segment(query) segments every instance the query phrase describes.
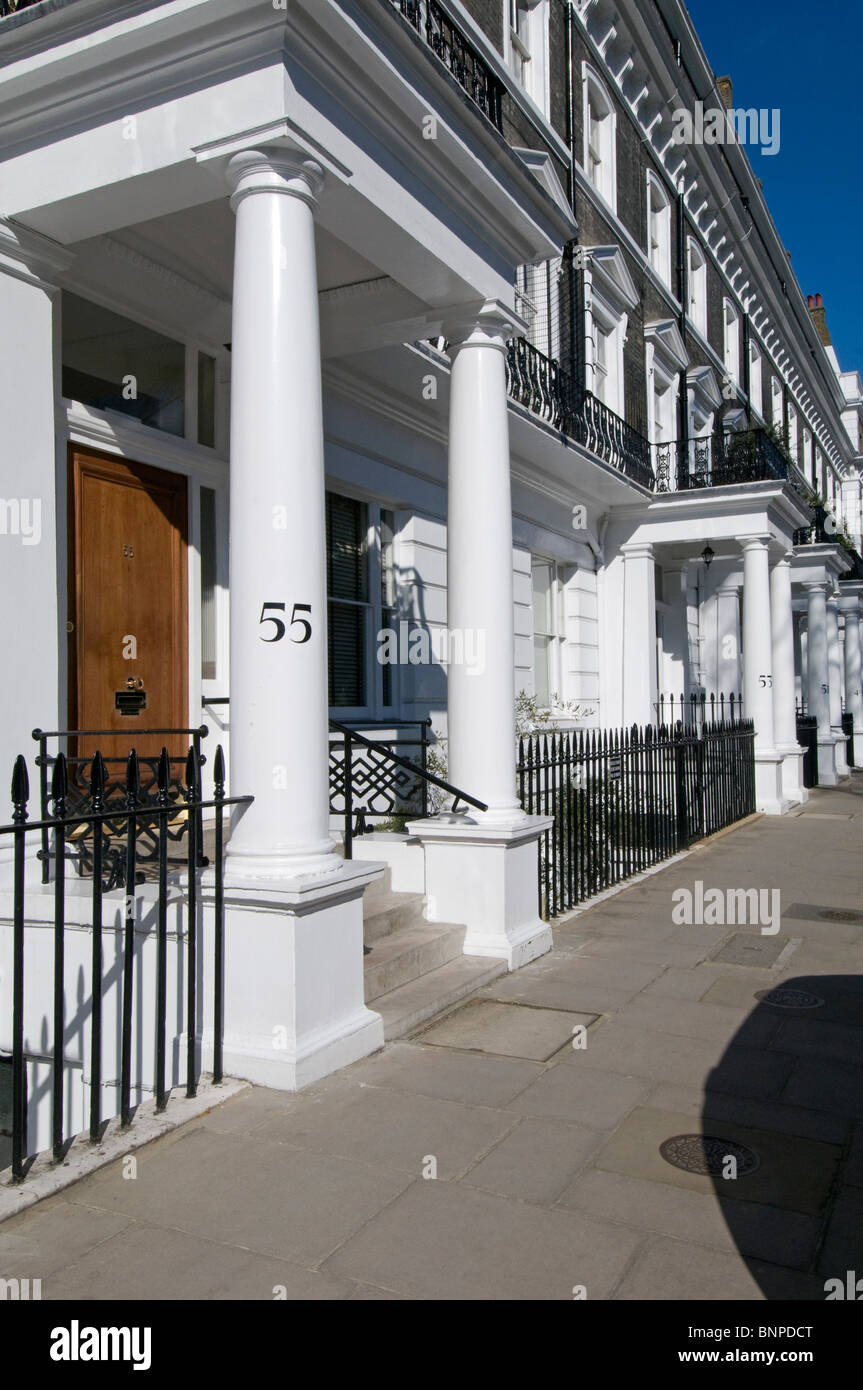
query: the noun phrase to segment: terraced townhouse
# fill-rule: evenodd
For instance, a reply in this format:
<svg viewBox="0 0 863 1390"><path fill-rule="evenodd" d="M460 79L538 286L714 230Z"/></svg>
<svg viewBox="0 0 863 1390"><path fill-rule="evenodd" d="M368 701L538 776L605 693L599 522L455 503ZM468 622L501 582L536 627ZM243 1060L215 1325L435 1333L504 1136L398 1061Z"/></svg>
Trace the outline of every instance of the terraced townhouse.
<svg viewBox="0 0 863 1390"><path fill-rule="evenodd" d="M743 142L765 138L758 112L736 112L729 82L714 74L681 0L0 0L0 535L3 645L12 679L0 723L0 769L18 764L17 833L2 834L2 1049L17 1061L16 1116L28 1092L28 1153L182 1077L180 1057L269 1085L294 1089L382 1046L495 974L522 965L551 947L548 900L536 891L560 802L535 797L514 737L514 701L615 780L622 767L609 729L657 740L680 719L733 732L735 720L752 721L752 809L779 815L848 774L850 723L863 725L860 672L863 388L856 372L842 372L829 338L825 307L803 295ZM163 827L193 845L196 864L153 880L134 855L148 846L155 863ZM102 824L93 810L93 752L108 759L108 791L115 796L105 863L93 866ZM214 800L234 796L225 858L210 864ZM110 981L94 967L92 898ZM98 818L62 830L42 823L61 812ZM94 1040L93 1001L105 984L104 1036ZM130 748L148 783L127 783ZM162 806L152 826L136 805Z"/></svg>

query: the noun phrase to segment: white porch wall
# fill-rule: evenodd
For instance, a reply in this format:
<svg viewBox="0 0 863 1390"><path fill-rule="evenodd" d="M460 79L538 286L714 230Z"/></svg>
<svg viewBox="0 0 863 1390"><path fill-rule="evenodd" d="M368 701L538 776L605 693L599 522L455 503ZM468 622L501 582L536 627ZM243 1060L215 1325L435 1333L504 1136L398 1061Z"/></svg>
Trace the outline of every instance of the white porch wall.
<svg viewBox="0 0 863 1390"><path fill-rule="evenodd" d="M14 757L23 752L30 768L31 792L35 791L33 759L37 750L30 733L37 724L49 730L65 726L60 690L65 668L65 567L58 560L58 514L64 518L59 533L65 538L65 468L55 432L58 362L54 295L47 287L0 271L0 431L0 496L6 504L5 533L0 532L0 645L6 678L0 734L0 824L11 819L8 795ZM31 521L38 515L38 527L29 538L21 532L21 508Z"/></svg>

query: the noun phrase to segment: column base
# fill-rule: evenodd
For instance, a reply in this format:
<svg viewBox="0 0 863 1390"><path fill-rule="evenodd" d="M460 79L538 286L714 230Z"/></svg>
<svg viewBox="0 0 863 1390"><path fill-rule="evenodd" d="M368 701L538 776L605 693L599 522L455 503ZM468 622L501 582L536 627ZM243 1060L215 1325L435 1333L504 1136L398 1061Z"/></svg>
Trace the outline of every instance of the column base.
<svg viewBox="0 0 863 1390"><path fill-rule="evenodd" d="M850 768L847 761L847 737L841 726L831 726L831 732L836 743L835 764L837 776L841 778L850 776Z"/></svg>
<svg viewBox="0 0 863 1390"><path fill-rule="evenodd" d="M443 823L437 819L408 823L407 830L422 842L425 858L427 920L463 924L467 927L463 953L504 960L512 971L551 950L552 930L538 915L538 838L554 824L549 817L526 816L519 823L506 826L492 825L479 816Z"/></svg>
<svg viewBox="0 0 863 1390"><path fill-rule="evenodd" d="M805 750L795 743L777 745L776 752L782 757L782 794L793 805L804 805L809 800L809 792L803 783L803 762Z"/></svg>
<svg viewBox="0 0 863 1390"><path fill-rule="evenodd" d="M756 812L768 815L783 815L789 810L792 804L785 794L783 788L783 756L774 749L761 751L755 751L755 762Z"/></svg>
<svg viewBox="0 0 863 1390"><path fill-rule="evenodd" d="M838 771L836 751L837 738L832 734L818 737L818 786L832 787L838 785L841 776ZM841 739L844 743L844 735Z"/></svg>
<svg viewBox="0 0 863 1390"><path fill-rule="evenodd" d="M362 896L366 885L383 876L383 863L340 863L340 870L324 878L300 879L273 884L256 879L239 880L235 870L225 885L225 989L224 1072L278 1090L295 1091L383 1047L383 1019L364 1005ZM205 880L204 911L212 907L213 885ZM212 930L204 935L211 950Z"/></svg>

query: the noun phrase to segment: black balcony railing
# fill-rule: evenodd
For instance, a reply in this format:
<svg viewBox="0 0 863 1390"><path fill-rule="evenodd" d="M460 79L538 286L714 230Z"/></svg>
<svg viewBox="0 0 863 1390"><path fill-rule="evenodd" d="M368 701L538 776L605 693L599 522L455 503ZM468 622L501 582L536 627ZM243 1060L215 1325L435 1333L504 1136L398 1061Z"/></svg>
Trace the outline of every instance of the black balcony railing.
<svg viewBox="0 0 863 1390"><path fill-rule="evenodd" d="M432 51L445 66L462 89L499 131L503 133L502 110L504 87L477 51L436 0L390 0L390 2L425 40Z"/></svg>
<svg viewBox="0 0 863 1390"><path fill-rule="evenodd" d="M508 343L507 366L508 390L511 398L643 486L652 489L655 483L649 444L644 437L590 392L577 392L572 375L557 361L544 355L523 337Z"/></svg>
<svg viewBox="0 0 863 1390"><path fill-rule="evenodd" d="M573 413L571 433L575 439L599 457L611 464L633 480L650 489L656 485L648 440L590 392L585 391L580 408Z"/></svg>
<svg viewBox="0 0 863 1390"><path fill-rule="evenodd" d="M795 531L793 541L795 546L808 545L834 545L841 544L839 526L835 517L823 507L816 506L814 520L810 526L801 528Z"/></svg>
<svg viewBox="0 0 863 1390"><path fill-rule="evenodd" d="M656 478L656 491L661 493L775 480L784 482L789 480L789 462L765 430L754 430L730 434L718 433L689 441L686 446L676 441L651 445Z"/></svg>
<svg viewBox="0 0 863 1390"><path fill-rule="evenodd" d="M39 0L0 0L0 19L17 13L33 6L39 2Z"/></svg>

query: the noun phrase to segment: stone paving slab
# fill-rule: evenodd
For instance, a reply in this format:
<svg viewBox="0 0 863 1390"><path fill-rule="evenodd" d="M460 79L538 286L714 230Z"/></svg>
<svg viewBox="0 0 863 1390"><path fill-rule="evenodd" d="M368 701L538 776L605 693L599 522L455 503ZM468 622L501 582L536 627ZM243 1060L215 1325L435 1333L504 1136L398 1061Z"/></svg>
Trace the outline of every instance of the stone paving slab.
<svg viewBox="0 0 863 1390"><path fill-rule="evenodd" d="M326 1262L324 1270L337 1276L368 1278L416 1298L470 1300L572 1300L574 1286L585 1286L588 1299L608 1298L641 1241L639 1234L574 1212L548 1209L458 1185L419 1181Z"/></svg>
<svg viewBox="0 0 863 1390"><path fill-rule="evenodd" d="M421 1041L426 1044L473 1050L535 1061L547 1061L571 1041L576 1027L585 1029L596 1020L596 1015L533 1007L512 1003L482 999L469 1002L422 1032Z"/></svg>

